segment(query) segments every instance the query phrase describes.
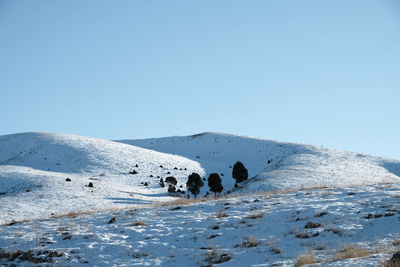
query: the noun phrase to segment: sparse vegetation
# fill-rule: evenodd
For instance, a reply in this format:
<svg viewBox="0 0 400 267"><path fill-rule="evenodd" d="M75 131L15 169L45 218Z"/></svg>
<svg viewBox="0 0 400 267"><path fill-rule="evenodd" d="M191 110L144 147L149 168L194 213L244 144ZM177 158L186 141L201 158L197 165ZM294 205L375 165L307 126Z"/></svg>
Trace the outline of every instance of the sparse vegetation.
<svg viewBox="0 0 400 267"><path fill-rule="evenodd" d="M245 241L240 245L243 247L256 247L260 245L261 243L261 241L255 237L253 236L249 236L251 237L246 237Z"/></svg>
<svg viewBox="0 0 400 267"><path fill-rule="evenodd" d="M372 252L366 249L360 247L349 245L347 245L340 249L339 250L333 258L332 261L339 261L344 259L353 258L358 258L367 256L371 254Z"/></svg>
<svg viewBox="0 0 400 267"><path fill-rule="evenodd" d="M317 260L315 254L312 252L304 251L306 252L304 252L298 256L296 260L294 265L295 267L299 267L304 265L313 264L317 263Z"/></svg>
<svg viewBox="0 0 400 267"><path fill-rule="evenodd" d="M210 264L219 264L225 262L226 262L232 259L232 256L228 254L224 253L219 253L216 249L210 250L212 251L207 252L206 256L205 261Z"/></svg>
<svg viewBox="0 0 400 267"><path fill-rule="evenodd" d="M147 226L147 225L144 221L140 220L137 221L131 224L131 226Z"/></svg>
<svg viewBox="0 0 400 267"><path fill-rule="evenodd" d="M263 212L261 212L257 213L251 214L245 217L247 219L259 219L263 218L264 214Z"/></svg>
<svg viewBox="0 0 400 267"><path fill-rule="evenodd" d="M221 210L217 212L216 217L217 218L225 218L229 216L222 210Z"/></svg>

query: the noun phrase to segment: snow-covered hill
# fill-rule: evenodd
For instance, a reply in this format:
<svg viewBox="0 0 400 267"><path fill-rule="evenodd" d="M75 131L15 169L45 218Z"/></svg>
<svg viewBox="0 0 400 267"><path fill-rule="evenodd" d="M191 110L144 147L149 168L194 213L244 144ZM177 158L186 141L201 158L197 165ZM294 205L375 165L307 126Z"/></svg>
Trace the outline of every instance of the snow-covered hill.
<svg viewBox="0 0 400 267"><path fill-rule="evenodd" d="M314 146L279 142L226 134L206 133L190 136L135 140L113 141L63 134L34 133L0 136L0 265L17 264L21 266L30 266L37 263L61 265L122 266L205 266L216 264L223 266L300 266L304 263L317 263L321 266L375 266L390 258L400 247L398 230L400 211L400 161ZM159 186L159 177L175 176L186 192L185 182L191 172L197 172L204 177L213 172L221 173L224 187L223 197L198 201L178 199L179 203L153 205L154 202L177 200L167 195L167 189ZM233 192L232 167L236 161L242 161L249 171L249 179ZM201 196L209 189L206 184L202 189Z"/></svg>
<svg viewBox="0 0 400 267"><path fill-rule="evenodd" d="M224 194L233 190L235 181L232 177L232 167L236 161L242 161L248 169L250 178L234 194L246 194L257 192L328 186L338 187L363 184L371 184L399 181L400 162L351 152L341 151L314 146L279 142L225 134L205 133L191 136L136 140L113 141L63 134L37 133L23 133L10 135L0 136L0 200L1 223L30 218L47 217L53 214L113 208L171 200L167 193L167 189L159 186L159 179L173 176L177 178L179 187L186 191L185 183L189 174L196 171L204 177L213 172L220 173L223 180ZM200 196L204 196L209 189L206 183L201 190ZM128 173L134 170L138 173L133 175ZM88 186L91 181L94 187ZM67 183L66 178L72 179Z"/></svg>
<svg viewBox="0 0 400 267"><path fill-rule="evenodd" d="M400 182L400 161L386 159L363 154L338 150L315 146L264 140L255 138L215 133L203 133L190 136L146 139L140 140L122 140L121 142L161 152L179 155L195 161L199 162L208 174L212 172L224 173L223 184L226 190L231 189L236 181L232 178L231 166L237 161L242 161L249 171L249 177L252 177L239 192L243 193L295 189L307 187L337 187L353 185L393 182ZM203 187L203 191L208 189Z"/></svg>
<svg viewBox="0 0 400 267"><path fill-rule="evenodd" d="M185 182L188 174L194 171L203 174L203 170L197 162L182 157L157 152L129 145L99 139L63 134L35 133L24 133L0 136L0 215L0 223L29 218L46 217L52 214L101 209L166 200L172 200L168 196L165 188L160 188L158 176L165 178L169 172L177 178L179 186ZM134 175L128 173L134 170L138 173ZM94 187L87 187L91 181ZM70 178L72 182L67 182L65 178ZM144 186L145 181L149 186Z"/></svg>

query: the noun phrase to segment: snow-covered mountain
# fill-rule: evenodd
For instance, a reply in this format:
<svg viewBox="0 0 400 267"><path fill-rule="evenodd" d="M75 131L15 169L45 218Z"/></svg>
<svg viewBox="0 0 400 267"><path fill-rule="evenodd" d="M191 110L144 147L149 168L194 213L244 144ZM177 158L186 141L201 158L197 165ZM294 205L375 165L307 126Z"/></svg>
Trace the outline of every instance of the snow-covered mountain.
<svg viewBox="0 0 400 267"><path fill-rule="evenodd" d="M81 266L213 266L302 266L312 262L322 266L375 266L389 259L400 247L399 223L400 213L400 161L315 146L280 142L226 134L204 133L191 136L114 141L62 134L38 133L24 133L0 136L0 265L16 264L22 266L30 266L35 263ZM224 185L223 197L198 201L172 197L159 184L159 179L174 176L184 191L187 178L194 171L204 177L213 172L220 173ZM236 161L242 161L249 171L249 179L233 191L235 181L232 177L232 167ZM208 189L206 183L202 188L201 197ZM153 203L178 200L173 203Z"/></svg>
<svg viewBox="0 0 400 267"><path fill-rule="evenodd" d="M203 133L190 136L147 139L139 140L122 140L121 142L157 151L181 156L199 162L208 174L212 172L224 173L223 184L227 190L232 188L235 182L232 176L231 166L237 161L243 162L253 179L249 180L240 191L244 193L281 190L309 187L336 187L354 185L393 182L400 182L400 161L393 160L357 153L338 150L315 146L264 140L255 138L215 133Z"/></svg>
<svg viewBox="0 0 400 267"><path fill-rule="evenodd" d="M146 204L154 202L171 200L166 189L159 186L159 179L173 176L177 178L179 187L186 191L185 183L190 173L197 172L204 177L213 172L221 173L224 189L223 194L233 190L235 181L232 177L232 167L236 161L242 161L249 171L249 179L234 194L246 194L263 191L271 191L315 187L338 187L365 184L371 184L400 181L400 162L366 155L314 146L279 142L226 134L206 133L182 137L173 137L139 140L112 141L64 134L38 133L22 133L0 136L0 211L5 215L0 217L0 223L14 220L46 216L73 211L86 211L122 207L133 204ZM201 190L200 196L204 196L209 189L206 183ZM133 175L128 173L134 170L138 173ZM87 187L91 181L94 187ZM70 178L72 182L67 182L65 178Z"/></svg>
<svg viewBox="0 0 400 267"><path fill-rule="evenodd" d="M205 174L199 163L180 156L171 155L111 141L65 134L34 133L17 134L0 136L0 214L0 223L22 219L41 217L47 217L51 214L102 209L157 201L170 200L165 188L160 188L158 176L165 178L169 173L178 179L178 185L185 184L188 173L195 172ZM134 170L138 173L134 175L128 173ZM94 187L87 187L91 181ZM70 178L71 182L67 182L66 178ZM143 186L146 181L149 186Z"/></svg>

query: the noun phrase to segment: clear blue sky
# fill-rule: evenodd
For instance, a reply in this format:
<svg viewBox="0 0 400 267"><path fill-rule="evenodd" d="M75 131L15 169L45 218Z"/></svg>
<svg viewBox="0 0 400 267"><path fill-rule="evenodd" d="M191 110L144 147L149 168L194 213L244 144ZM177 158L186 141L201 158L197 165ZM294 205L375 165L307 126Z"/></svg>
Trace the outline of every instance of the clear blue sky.
<svg viewBox="0 0 400 267"><path fill-rule="evenodd" d="M206 131L216 131L255 136L264 138L320 145L400 159L400 1L394 0L276 1L236 1L232 0L172 1L84 1L0 0L0 134L33 131L68 133L109 139L154 137L191 134Z"/></svg>

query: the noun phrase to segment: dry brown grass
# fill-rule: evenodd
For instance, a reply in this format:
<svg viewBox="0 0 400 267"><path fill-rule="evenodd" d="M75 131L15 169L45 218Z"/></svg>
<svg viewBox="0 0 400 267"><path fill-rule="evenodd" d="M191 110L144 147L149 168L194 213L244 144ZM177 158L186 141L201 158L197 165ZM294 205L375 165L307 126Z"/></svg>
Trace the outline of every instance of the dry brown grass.
<svg viewBox="0 0 400 267"><path fill-rule="evenodd" d="M179 198L176 200L168 202L160 203L153 204L154 207L166 207L178 205L190 205L188 204L203 202L211 200L209 199L204 199L200 198L196 199L192 198L189 199L185 198Z"/></svg>
<svg viewBox="0 0 400 267"><path fill-rule="evenodd" d="M58 227L57 230L59 232L66 232L68 229L65 227Z"/></svg>
<svg viewBox="0 0 400 267"><path fill-rule="evenodd" d="M231 255L227 254L222 254L216 250L210 250L212 251L208 251L206 255L205 261L210 264L217 264L229 261L232 257Z"/></svg>
<svg viewBox="0 0 400 267"><path fill-rule="evenodd" d="M373 253L372 252L372 251L359 247L348 245L350 246L346 246L340 249L332 259L332 261L338 261L351 258L359 258L367 256Z"/></svg>
<svg viewBox="0 0 400 267"><path fill-rule="evenodd" d="M147 225L144 221L140 220L137 221L131 224L131 226L147 226Z"/></svg>
<svg viewBox="0 0 400 267"><path fill-rule="evenodd" d="M250 237L246 237L245 241L239 246L243 247L256 247L261 244L261 241L255 237L253 236L248 236Z"/></svg>
<svg viewBox="0 0 400 267"><path fill-rule="evenodd" d="M299 267L308 264L314 264L318 262L315 256L314 252L310 252L306 251L304 252L298 256L296 260L294 265L295 267Z"/></svg>
<svg viewBox="0 0 400 267"><path fill-rule="evenodd" d="M230 217L222 210L218 211L216 214L216 218L223 218Z"/></svg>
<svg viewBox="0 0 400 267"><path fill-rule="evenodd" d="M104 212L117 211L124 210L124 208L109 208L107 209L96 210L80 211L75 211L66 213L56 214L52 215L51 218L61 218L68 217L75 218L82 215L89 215L94 214L100 212Z"/></svg>
<svg viewBox="0 0 400 267"><path fill-rule="evenodd" d="M258 219L263 218L264 214L265 213L261 212L259 213L251 214L245 217L247 219Z"/></svg>

